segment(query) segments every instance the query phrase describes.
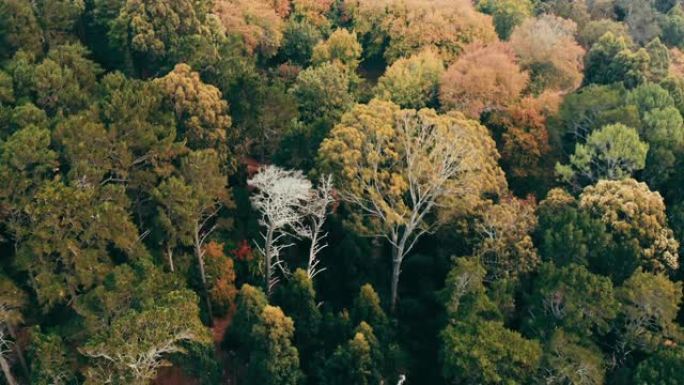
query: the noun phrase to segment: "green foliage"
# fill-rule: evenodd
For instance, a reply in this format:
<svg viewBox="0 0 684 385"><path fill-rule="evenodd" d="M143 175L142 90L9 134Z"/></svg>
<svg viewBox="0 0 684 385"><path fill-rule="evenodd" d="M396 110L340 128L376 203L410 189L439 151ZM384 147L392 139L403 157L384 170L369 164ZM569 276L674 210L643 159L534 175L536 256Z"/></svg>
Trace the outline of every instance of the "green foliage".
<svg viewBox="0 0 684 385"><path fill-rule="evenodd" d="M622 305L621 314L624 319L624 327L622 333L622 341L631 347L648 352L654 352L669 339L676 338L680 335L679 327L675 321L682 299L682 282L671 282L665 275L648 273L639 269L629 278L617 292L618 298Z"/></svg>
<svg viewBox="0 0 684 385"><path fill-rule="evenodd" d="M259 315L258 321L253 327L251 333L253 343L250 347L250 363L246 383L250 385L296 385L302 382L303 375L299 368L300 363L297 349L293 346L292 341L294 330L294 324L291 318L285 316L280 308L266 305Z"/></svg>
<svg viewBox="0 0 684 385"><path fill-rule="evenodd" d="M368 385L382 382L382 378L379 370L382 364L379 350L378 342L373 333L373 329L363 321L354 333L354 336L344 344L337 347L333 354L326 360L322 378L322 384L327 385Z"/></svg>
<svg viewBox="0 0 684 385"><path fill-rule="evenodd" d="M565 333L562 329L558 329L553 335L546 346L542 363L543 371L543 382L551 385L572 384L603 384L605 371L602 353L598 348L574 335Z"/></svg>
<svg viewBox="0 0 684 385"><path fill-rule="evenodd" d="M482 0L477 3L477 7L481 12L492 15L495 28L500 39L507 40L514 28L520 24L525 19L532 16L533 7L533 3L528 0Z"/></svg>
<svg viewBox="0 0 684 385"><path fill-rule="evenodd" d="M528 300L530 317L527 322L527 327L533 334L546 339L551 338L554 330L559 328L586 338L595 334L602 335L610 330L612 320L617 316L618 306L611 281L605 277L593 274L581 265L571 264L559 268L550 262L540 266L539 275L533 283L533 289Z"/></svg>
<svg viewBox="0 0 684 385"><path fill-rule="evenodd" d="M525 384L531 382L540 363L541 355L541 347L537 341L524 339L518 332L507 329L500 321L480 320L465 322L456 320L444 329L440 336L443 341L441 353L443 363L442 370L443 374L448 380L468 383L491 384Z"/></svg>
<svg viewBox="0 0 684 385"><path fill-rule="evenodd" d="M76 384L76 378L73 368L73 358L68 355L64 341L57 333L42 333L39 327L33 327L30 336L31 344L28 353L29 354L31 375L30 380L32 384L41 385L64 384Z"/></svg>
<svg viewBox="0 0 684 385"><path fill-rule="evenodd" d="M643 361L637 366L634 378L634 383L640 385L660 384L665 385L677 385L681 384L681 380L680 376L684 368L684 347L664 347L660 349L653 355Z"/></svg>
<svg viewBox="0 0 684 385"><path fill-rule="evenodd" d="M645 49L640 49L635 52L629 49L628 43L621 37L617 37L610 32L606 32L592 47L587 54L585 68L584 84L610 84L618 82L623 82L626 87L631 88L645 82L649 71L649 66L651 59L648 53Z"/></svg>
<svg viewBox="0 0 684 385"><path fill-rule="evenodd" d="M564 182L571 183L581 181L592 183L602 179L613 180L627 178L635 172L644 168L649 145L641 141L636 130L621 124L605 125L599 130L592 132L587 139L586 143L576 145L575 152L570 158L570 165L556 164L556 172Z"/></svg>
<svg viewBox="0 0 684 385"><path fill-rule="evenodd" d="M444 70L443 62L434 52L427 50L406 58L399 59L389 66L384 74L378 81L375 92L376 97L394 102L404 108L415 108L434 107L437 100L439 81Z"/></svg>

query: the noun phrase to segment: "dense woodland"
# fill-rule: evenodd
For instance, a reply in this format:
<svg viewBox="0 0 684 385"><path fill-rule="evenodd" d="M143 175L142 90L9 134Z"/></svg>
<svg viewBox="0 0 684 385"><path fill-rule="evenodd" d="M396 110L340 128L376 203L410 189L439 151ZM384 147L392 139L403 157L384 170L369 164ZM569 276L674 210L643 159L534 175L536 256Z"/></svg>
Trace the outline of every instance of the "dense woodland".
<svg viewBox="0 0 684 385"><path fill-rule="evenodd" d="M594 384L680 385L684 383L684 318L680 253L684 240L684 5L678 0L191 0L0 0L0 383L11 385L216 385L410 385L483 384L585 385Z"/></svg>

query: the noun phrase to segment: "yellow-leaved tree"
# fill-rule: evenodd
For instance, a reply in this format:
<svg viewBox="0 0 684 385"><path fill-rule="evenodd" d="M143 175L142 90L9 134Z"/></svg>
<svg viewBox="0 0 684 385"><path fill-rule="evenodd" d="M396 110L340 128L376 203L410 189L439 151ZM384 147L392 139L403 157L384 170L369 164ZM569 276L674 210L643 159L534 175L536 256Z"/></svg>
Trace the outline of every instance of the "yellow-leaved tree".
<svg viewBox="0 0 684 385"><path fill-rule="evenodd" d="M498 194L505 188L504 176L497 164L498 156L494 142L482 125L456 112L440 115L432 109L404 110L392 102L373 100L367 104L358 104L345 114L321 145L319 152L319 164L321 169L333 174L339 195L352 207L351 224L363 234L385 238L392 246L391 306L393 311L396 306L398 285L402 262L421 236L434 230L450 216L439 214L474 206L481 202L485 193Z"/></svg>

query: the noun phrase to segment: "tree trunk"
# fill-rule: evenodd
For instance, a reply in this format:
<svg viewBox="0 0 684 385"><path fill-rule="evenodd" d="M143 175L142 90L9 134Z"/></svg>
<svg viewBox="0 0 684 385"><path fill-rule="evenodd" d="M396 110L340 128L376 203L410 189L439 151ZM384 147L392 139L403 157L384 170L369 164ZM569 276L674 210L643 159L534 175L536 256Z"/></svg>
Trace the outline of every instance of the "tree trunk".
<svg viewBox="0 0 684 385"><path fill-rule="evenodd" d="M272 256L271 254L273 238L273 230L270 226L267 231L266 242L264 247L265 261L265 275L266 293L269 298L271 294L271 290L272 262Z"/></svg>
<svg viewBox="0 0 684 385"><path fill-rule="evenodd" d="M211 302L209 296L206 279L205 269L204 264L203 253L201 249L199 230L200 229L196 228L194 234L195 253L197 258L199 267L202 284L203 288L203 292L207 308L207 312L209 317L209 326L213 326L213 314Z"/></svg>
<svg viewBox="0 0 684 385"><path fill-rule="evenodd" d="M7 381L8 385L18 385L10 370L10 368L9 364L5 358L6 357L0 356L0 367Z"/></svg>
<svg viewBox="0 0 684 385"><path fill-rule="evenodd" d="M167 245L167 249L166 252L170 269L171 272L174 272L173 252L172 248Z"/></svg>
<svg viewBox="0 0 684 385"><path fill-rule="evenodd" d="M391 304L390 309L392 314L395 312L398 299L398 286L401 269L401 265L404 255L404 251L405 243L403 239L397 246L393 246L392 266L391 289Z"/></svg>
<svg viewBox="0 0 684 385"><path fill-rule="evenodd" d="M23 350L20 345L17 341L17 334L15 329L13 325L7 324L7 328L11 337L13 338L15 342L14 345L15 351L24 375L27 379L30 375L27 363L25 359Z"/></svg>

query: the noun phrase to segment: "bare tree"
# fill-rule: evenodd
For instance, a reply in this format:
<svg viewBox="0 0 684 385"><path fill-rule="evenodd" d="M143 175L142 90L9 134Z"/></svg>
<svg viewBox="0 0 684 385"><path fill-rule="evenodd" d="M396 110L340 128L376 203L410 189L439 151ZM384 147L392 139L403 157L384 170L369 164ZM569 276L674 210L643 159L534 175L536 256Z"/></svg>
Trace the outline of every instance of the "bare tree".
<svg viewBox="0 0 684 385"><path fill-rule="evenodd" d="M310 197L306 204L302 206L301 211L303 218L294 229L299 236L310 240L310 244L307 267L307 275L311 279L326 269L318 266L320 262L318 255L327 245L326 239L327 233L323 231L323 226L329 212L330 205L334 202L332 176L328 175L321 178L318 187L311 191Z"/></svg>
<svg viewBox="0 0 684 385"><path fill-rule="evenodd" d="M264 167L252 178L248 180L248 185L253 187L257 190L250 199L253 207L261 213L259 223L266 229L261 234L263 241L263 245L257 243L257 248L264 257L265 267L265 282L268 295L279 279L273 275L276 268L286 271L280 256L281 250L294 245L286 240L300 224L306 211L304 208L311 197L312 183L299 171L287 170L270 165Z"/></svg>

